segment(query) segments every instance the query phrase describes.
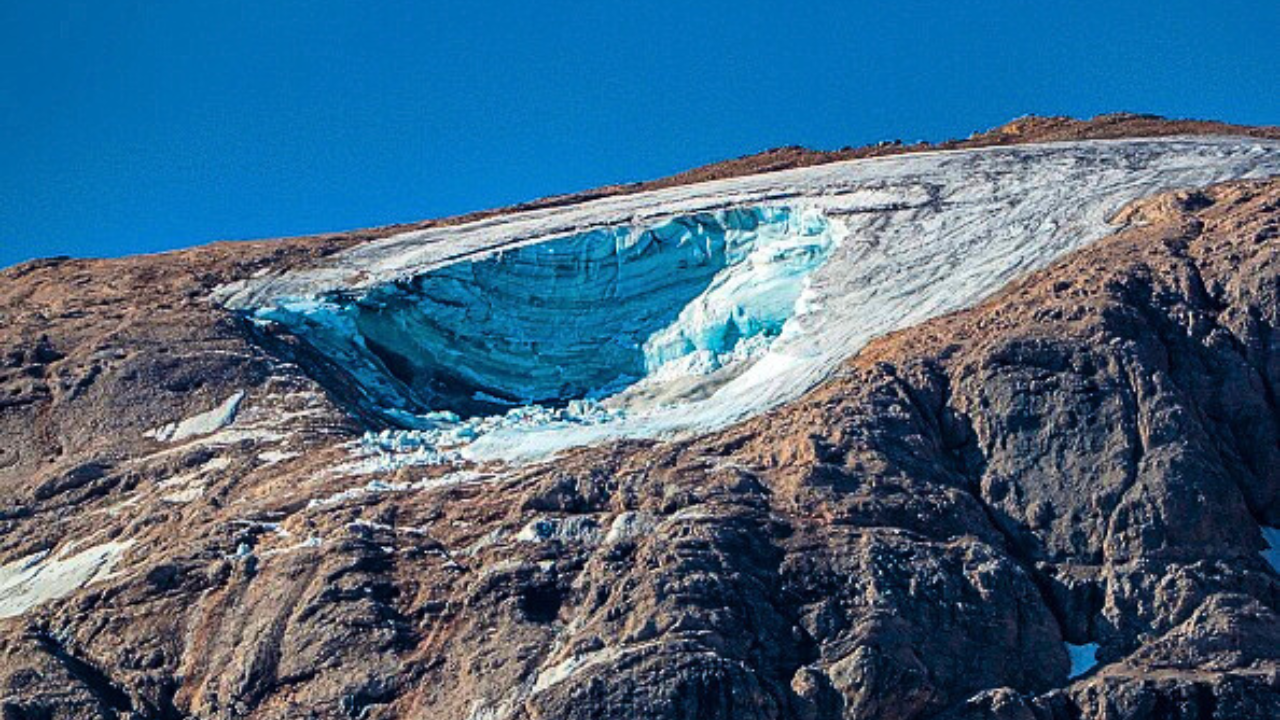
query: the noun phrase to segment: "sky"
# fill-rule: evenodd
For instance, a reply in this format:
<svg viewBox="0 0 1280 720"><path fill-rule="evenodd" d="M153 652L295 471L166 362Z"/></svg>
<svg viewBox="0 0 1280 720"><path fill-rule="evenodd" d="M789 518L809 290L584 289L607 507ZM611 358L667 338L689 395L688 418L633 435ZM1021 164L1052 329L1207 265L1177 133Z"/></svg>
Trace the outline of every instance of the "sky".
<svg viewBox="0 0 1280 720"><path fill-rule="evenodd" d="M826 149L879 141L959 138L1026 114L1086 116L1122 110L1254 124L1280 124L1280 2L998 0L854 2L697 2L485 2L278 0L3 0L0 4L0 267L42 255L113 256L178 248L212 241L309 234L439 217L607 184L658 177L706 163L792 143Z"/></svg>

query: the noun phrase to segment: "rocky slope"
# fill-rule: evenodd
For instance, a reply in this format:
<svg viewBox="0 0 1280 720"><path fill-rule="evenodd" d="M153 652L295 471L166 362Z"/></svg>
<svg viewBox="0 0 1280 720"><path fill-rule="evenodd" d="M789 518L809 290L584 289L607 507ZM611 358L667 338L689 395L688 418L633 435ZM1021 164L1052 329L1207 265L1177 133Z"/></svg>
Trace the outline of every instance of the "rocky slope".
<svg viewBox="0 0 1280 720"><path fill-rule="evenodd" d="M804 397L716 432L667 441L627 440L583 447L538 464L414 465L372 473L352 455L352 442L384 421L353 401L334 359L290 333L269 333L214 300L229 282L332 264L335 253L383 233L215 246L141 259L29 262L0 276L0 717L726 718L1267 718L1280 716L1280 576L1265 554L1280 522L1280 184L1271 178L1161 194L1130 204L1114 221L1123 229L1015 282L978 306L879 338ZM1044 132L1102 133L1119 121L1142 135L1173 129L1139 117L1083 123L1032 121L1024 139L1045 140Z"/></svg>

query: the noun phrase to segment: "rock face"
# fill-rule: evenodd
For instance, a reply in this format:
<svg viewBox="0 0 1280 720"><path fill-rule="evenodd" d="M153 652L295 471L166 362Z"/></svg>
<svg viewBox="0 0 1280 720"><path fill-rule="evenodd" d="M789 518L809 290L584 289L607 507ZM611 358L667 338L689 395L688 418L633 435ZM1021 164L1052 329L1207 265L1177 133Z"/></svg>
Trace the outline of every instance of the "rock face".
<svg viewBox="0 0 1280 720"><path fill-rule="evenodd" d="M1280 717L1280 576L1263 555L1280 514L1280 183L1263 178L1159 194L1128 205L1115 220L1121 230L1011 284L979 305L878 338L803 397L720 431L672 440L625 440L582 447L537 464L412 465L379 473L352 459L353 440L384 421L351 400L365 391L326 354L291 333L269 333L214 301L217 288L267 272L316 268L366 238L351 236L209 247L146 259L32 262L0 273L0 718L426 717L471 720L592 718L1016 720Z"/></svg>

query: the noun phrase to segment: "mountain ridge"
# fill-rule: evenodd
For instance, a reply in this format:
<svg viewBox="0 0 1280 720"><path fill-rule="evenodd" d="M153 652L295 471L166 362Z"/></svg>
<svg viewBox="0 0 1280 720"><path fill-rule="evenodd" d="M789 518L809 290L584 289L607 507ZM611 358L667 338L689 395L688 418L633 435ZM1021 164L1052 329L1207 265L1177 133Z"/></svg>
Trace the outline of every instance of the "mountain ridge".
<svg viewBox="0 0 1280 720"><path fill-rule="evenodd" d="M977 131L967 138L932 142L922 141L908 144L895 140L829 151L817 150L797 145L783 146L711 163L652 180L608 184L592 189L546 196L504 207L477 210L439 218L375 226L368 228L261 239L221 240L205 244L236 243L254 243L272 241L359 242L420 229L460 224L525 210L562 207L589 200L662 188L840 161L890 156L909 153L1073 140L1118 139L1129 137L1162 137L1174 135L1217 135L1280 139L1280 126L1249 126L1209 120L1171 119L1153 114L1114 112L1083 120L1064 116L1026 115L986 131ZM65 260L71 256L58 256L51 258L37 258L11 266ZM146 255L161 255L185 250L179 248Z"/></svg>

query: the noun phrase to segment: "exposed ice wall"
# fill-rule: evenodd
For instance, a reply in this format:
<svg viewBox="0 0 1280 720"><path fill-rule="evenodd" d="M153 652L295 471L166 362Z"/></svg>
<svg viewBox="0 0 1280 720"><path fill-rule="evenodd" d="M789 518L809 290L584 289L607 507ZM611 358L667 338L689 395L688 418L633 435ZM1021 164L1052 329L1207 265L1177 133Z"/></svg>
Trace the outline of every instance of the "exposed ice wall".
<svg viewBox="0 0 1280 720"><path fill-rule="evenodd" d="M219 295L230 306L300 327L301 316L346 340L321 349L358 373L371 394L416 413L450 394L414 378L447 376L443 386L468 390L479 415L460 424L432 424L422 437L389 439L390 445L444 443L471 458L535 458L563 448L620 436L655 436L715 429L800 395L876 336L974 303L1018 276L1114 230L1106 220L1128 201L1164 190L1280 173L1280 143L1246 138L1167 138L1066 143L910 155L827 165L686 186L498 217L460 226L414 232L358 246L313 269L227 286ZM624 302L566 302L601 295L584 290L601 281L605 258L624 257L637 228L684 233L691 243L671 258L704 263L695 273L675 262L681 282L673 284L670 263L641 264ZM711 249L747 226L741 218L754 217L762 227L785 213L789 230L770 241L748 244L736 265ZM446 302L403 314L404 302L421 284L447 283ZM495 310L548 301L561 303L533 324L499 319ZM443 318L463 318L451 324L473 335L461 341L422 328L422 317ZM367 317L353 317L338 297L374 299ZM508 412L502 403L549 399L557 408L522 407ZM618 395L563 408L565 398L606 396L630 382ZM481 275L512 261L520 257L519 273ZM573 249L571 263L550 260L558 248ZM358 336L374 339L382 349L360 348ZM758 274L756 258L781 264ZM550 346L556 346L558 363L542 363ZM583 339L578 349L562 344L562 336ZM719 231L697 219L715 216ZM328 305L324 313L309 310L307 304ZM718 373L726 360L733 371Z"/></svg>
<svg viewBox="0 0 1280 720"><path fill-rule="evenodd" d="M446 413L467 417L501 414L515 406L538 405L562 407L576 400L611 400L614 407L624 403L619 393L641 382L647 393L631 392L625 404L633 406L662 389L664 402L700 394L699 379L715 374L718 383L781 335L798 303L806 276L824 261L838 241L829 223L817 212L794 215L786 207L761 207L699 213L644 227L621 226L579 233L436 269L403 281L376 286L362 293L286 299L256 311L255 320L279 322L351 371L373 403L401 425L434 427L453 420Z"/></svg>

